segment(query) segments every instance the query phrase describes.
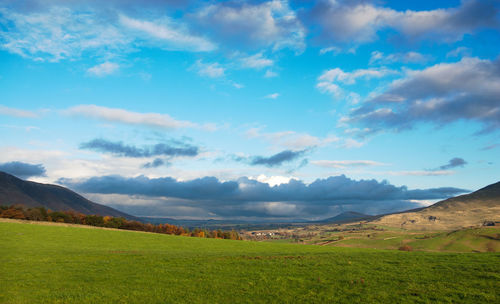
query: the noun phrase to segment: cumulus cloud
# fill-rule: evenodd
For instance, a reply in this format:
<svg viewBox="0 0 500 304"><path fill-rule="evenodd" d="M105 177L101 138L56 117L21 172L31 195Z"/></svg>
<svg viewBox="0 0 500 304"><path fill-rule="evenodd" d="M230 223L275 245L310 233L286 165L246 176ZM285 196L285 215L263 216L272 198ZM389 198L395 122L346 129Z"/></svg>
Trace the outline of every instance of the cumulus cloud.
<svg viewBox="0 0 500 304"><path fill-rule="evenodd" d="M38 116L36 112L24 110L8 107L1 105L0 106L0 115L13 116L13 117L26 118L34 118Z"/></svg>
<svg viewBox="0 0 500 304"><path fill-rule="evenodd" d="M379 182L375 180L353 180L343 175L317 180L310 184L306 184L301 181L292 179L287 183L283 183L274 186L244 177L233 181L221 181L214 177L207 177L186 181L179 181L170 177L156 178L148 178L144 176L130 178L119 176L109 176L95 177L83 180L67 179L60 179L58 182L73 189L86 193L134 195L150 197L163 197L169 200L177 198L176 205L202 208L209 213L220 216L259 216L270 217L279 215L292 217L298 215L305 217L324 215L331 207L350 205L359 208L369 208L373 210L392 209L392 210L411 205L410 200L420 200L439 199L465 192L468 190L446 187L442 188L420 189L410 190L403 186L397 187L385 181Z"/></svg>
<svg viewBox="0 0 500 304"><path fill-rule="evenodd" d="M88 69L87 68L87 73L94 76L101 77L112 74L118 70L120 66L116 63L108 62L104 62L104 63L96 65Z"/></svg>
<svg viewBox="0 0 500 304"><path fill-rule="evenodd" d="M69 108L64 112L70 115L81 116L105 121L136 125L140 125L160 128L165 129L174 129L192 127L198 126L192 122L176 120L167 114L151 113L139 113L117 108L111 108L94 105L79 105Z"/></svg>
<svg viewBox="0 0 500 304"><path fill-rule="evenodd" d="M289 48L300 51L305 47L304 39L305 35L305 30L297 17L295 12L288 7L288 1L282 1L275 0L271 1L254 3L250 2L230 1L212 4L205 7L198 12L194 16L203 32L210 32L214 39L224 42L224 44L239 47L244 46L251 49L262 47L271 47L274 49Z"/></svg>
<svg viewBox="0 0 500 304"><path fill-rule="evenodd" d="M0 163L0 171L2 171L10 174L22 179L26 179L32 177L38 177L46 175L46 170L42 164L32 164L16 161L11 162Z"/></svg>
<svg viewBox="0 0 500 304"><path fill-rule="evenodd" d="M391 29L399 33L407 39L414 40L431 39L443 41L454 41L459 40L466 34L472 33L483 28L498 28L499 24L497 17L499 11L498 2L493 0L489 1L469 0L463 1L459 7L421 11L408 10L404 11L397 11L391 8L379 6L370 1L348 1L344 0L334 1L323 0L317 2L313 9L304 15L306 22L313 26L319 27L319 35L321 39L332 42L343 43L364 43L373 41L378 38L378 32L385 29Z"/></svg>
<svg viewBox="0 0 500 304"><path fill-rule="evenodd" d="M175 157L184 156L193 157L199 155L199 148L188 144L177 141L172 141L168 143L161 143L150 146L146 146L141 148L131 145L127 145L120 142L115 142L102 139L94 139L90 141L80 144L80 149L85 149L99 152L112 154L118 156L137 158L141 158L157 156L162 156Z"/></svg>
<svg viewBox="0 0 500 304"><path fill-rule="evenodd" d="M349 117L342 120L346 123L360 124L372 130L393 129L400 130L412 128L416 123L429 122L438 125L443 125L462 120L467 120L477 122L483 126L483 132L498 130L500 126L500 105L498 101L500 94L500 58L492 61L475 58L464 58L460 61L455 63L441 63L422 70L408 72L405 78L393 81L385 92L374 97L352 112Z"/></svg>

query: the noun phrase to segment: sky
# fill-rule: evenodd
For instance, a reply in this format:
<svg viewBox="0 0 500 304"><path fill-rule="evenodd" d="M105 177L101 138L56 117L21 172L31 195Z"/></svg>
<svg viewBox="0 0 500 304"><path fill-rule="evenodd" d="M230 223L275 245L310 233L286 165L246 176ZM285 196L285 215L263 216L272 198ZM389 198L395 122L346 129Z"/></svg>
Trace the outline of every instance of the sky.
<svg viewBox="0 0 500 304"><path fill-rule="evenodd" d="M500 131L500 0L428 1L326 0L312 1L162 1L28 0L24 1L0 0L0 170L33 181L63 185L95 201L135 215L195 219L223 219L285 221L301 219L317 220L348 211L378 214L425 206L445 198L473 191L499 180Z"/></svg>

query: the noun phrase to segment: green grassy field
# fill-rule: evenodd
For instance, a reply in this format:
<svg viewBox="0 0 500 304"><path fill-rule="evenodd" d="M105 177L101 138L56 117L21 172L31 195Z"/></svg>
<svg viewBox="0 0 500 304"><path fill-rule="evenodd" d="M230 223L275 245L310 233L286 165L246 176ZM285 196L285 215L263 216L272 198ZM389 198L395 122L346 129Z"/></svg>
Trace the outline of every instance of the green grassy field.
<svg viewBox="0 0 500 304"><path fill-rule="evenodd" d="M498 303L500 299L500 253L452 253L408 252L275 243L193 238L122 231L0 222L0 303L7 303L390 303Z"/></svg>
<svg viewBox="0 0 500 304"><path fill-rule="evenodd" d="M403 245L409 245L416 251L465 252L500 252L500 227L483 227L481 228L472 228L453 231L423 231L389 230L381 231L367 230L350 233L343 232L325 233L315 236L304 242L310 244L321 244L328 243L327 246L355 247L362 248L385 249L397 249ZM338 240L341 235L343 240Z"/></svg>

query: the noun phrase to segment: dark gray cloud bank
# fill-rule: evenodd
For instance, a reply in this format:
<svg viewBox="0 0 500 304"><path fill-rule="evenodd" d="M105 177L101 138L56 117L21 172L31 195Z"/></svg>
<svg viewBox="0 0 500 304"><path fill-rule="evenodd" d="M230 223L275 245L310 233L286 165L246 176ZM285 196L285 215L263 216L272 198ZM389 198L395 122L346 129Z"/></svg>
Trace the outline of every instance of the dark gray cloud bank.
<svg viewBox="0 0 500 304"><path fill-rule="evenodd" d="M0 163L0 171L2 171L10 174L22 179L26 179L31 177L44 176L46 175L46 170L42 164L32 164L16 161L11 162Z"/></svg>
<svg viewBox="0 0 500 304"><path fill-rule="evenodd" d="M170 141L167 143L160 143L153 145L140 148L132 145L127 145L121 142L115 142L103 139L94 139L92 140L81 144L80 148L98 152L112 154L118 156L137 158L141 158L157 156L175 157L182 156L193 157L199 155L199 148L179 141Z"/></svg>
<svg viewBox="0 0 500 304"><path fill-rule="evenodd" d="M274 186L244 177L231 181L221 181L214 177L207 177L186 181L178 181L172 177L150 178L143 176L128 178L120 176L109 176L95 177L84 180L60 179L59 183L80 192L95 194L114 194L145 197L165 203L158 203L155 207L149 206L149 212L156 207L154 215L163 210L165 216L189 216L193 209L210 217L258 217L311 218L324 217L330 213L345 209L374 213L380 213L417 207L421 206L412 200L427 200L440 199L466 192L468 190L448 187L410 190L405 187L398 187L390 184L386 181L379 182L375 180L354 180L342 175L317 180L310 184L293 179L287 184ZM168 206L177 208L184 207L190 211L186 214L170 214ZM145 215L143 206L127 206L136 214Z"/></svg>

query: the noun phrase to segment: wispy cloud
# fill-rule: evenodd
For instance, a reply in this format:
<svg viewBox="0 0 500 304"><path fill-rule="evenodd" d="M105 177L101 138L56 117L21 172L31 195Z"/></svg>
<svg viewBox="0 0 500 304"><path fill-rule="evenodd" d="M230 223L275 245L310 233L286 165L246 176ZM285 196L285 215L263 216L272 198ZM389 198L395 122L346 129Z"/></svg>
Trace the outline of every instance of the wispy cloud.
<svg viewBox="0 0 500 304"><path fill-rule="evenodd" d="M379 51L372 51L369 63L372 64L380 64L403 63L425 63L431 60L433 58L429 55L425 55L417 52L412 51L404 53L385 54Z"/></svg>
<svg viewBox="0 0 500 304"><path fill-rule="evenodd" d="M180 25L177 24L172 20L165 17L154 21L142 20L131 18L122 14L119 17L119 22L127 28L138 32L137 37L147 41L142 34L145 34L159 41L161 47L169 49L174 49L201 52L212 51L216 49L217 47L214 43L205 38L189 34L187 30Z"/></svg>
<svg viewBox="0 0 500 304"><path fill-rule="evenodd" d="M192 157L199 155L199 148L195 146L177 141L170 141L166 143L159 143L151 146L137 147L133 145L128 145L121 142L115 142L103 139L92 139L94 140L80 144L80 149L85 149L99 152L112 154L118 156L137 158L142 158L158 156L175 157L183 156Z"/></svg>
<svg viewBox="0 0 500 304"><path fill-rule="evenodd" d="M96 65L88 69L87 68L87 73L94 76L101 77L112 74L118 70L120 66L116 63L110 62L104 62L104 63Z"/></svg>
<svg viewBox="0 0 500 304"><path fill-rule="evenodd" d="M262 53L257 53L257 54L247 57L242 58L241 61L241 66L245 68L260 69L271 66L274 64L273 60L264 57Z"/></svg>
<svg viewBox="0 0 500 304"><path fill-rule="evenodd" d="M284 147L291 149L302 149L310 147L327 145L331 143L336 142L340 139L335 136L327 136L323 138L313 136L307 133L301 133L293 131L272 132L266 133L267 132L262 132L261 128L249 128L245 133L246 138L258 138L263 139L268 142L274 145Z"/></svg>
<svg viewBox="0 0 500 304"><path fill-rule="evenodd" d="M12 116L22 118L34 118L39 116L36 112L14 108L8 107L1 105L0 106L0 115Z"/></svg>
<svg viewBox="0 0 500 304"><path fill-rule="evenodd" d="M252 166L261 165L269 167L277 167L283 165L284 163L288 163L293 161L303 156L307 151L307 150L294 151L290 150L285 150L270 156L252 156L248 157L234 156L234 160L247 163Z"/></svg>
<svg viewBox="0 0 500 304"><path fill-rule="evenodd" d="M379 162L368 160L343 160L339 161L329 160L317 160L315 161L310 161L311 164L321 167L328 168L337 168L339 169L353 167L362 167L379 166L383 166L387 164Z"/></svg>
<svg viewBox="0 0 500 304"><path fill-rule="evenodd" d="M273 94L269 94L265 96L265 98L270 99L276 99L281 95L278 93L271 93Z"/></svg>
<svg viewBox="0 0 500 304"><path fill-rule="evenodd" d="M466 165L468 163L462 158L455 157L455 158L450 159L448 163L439 167L438 169L441 170L446 170L458 167L462 167Z"/></svg>
<svg viewBox="0 0 500 304"><path fill-rule="evenodd" d="M167 114L151 113L142 113L129 111L117 108L111 108L94 105L77 105L79 106L71 107L63 112L70 115L81 116L105 121L122 123L126 124L147 126L168 129L173 129L193 127L197 127L197 124L187 121L176 120Z"/></svg>
<svg viewBox="0 0 500 304"><path fill-rule="evenodd" d="M198 60L193 67L197 72L199 75L211 78L220 78L225 76L225 68L223 67L218 63L217 62L213 63L204 63L200 60Z"/></svg>

